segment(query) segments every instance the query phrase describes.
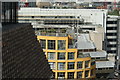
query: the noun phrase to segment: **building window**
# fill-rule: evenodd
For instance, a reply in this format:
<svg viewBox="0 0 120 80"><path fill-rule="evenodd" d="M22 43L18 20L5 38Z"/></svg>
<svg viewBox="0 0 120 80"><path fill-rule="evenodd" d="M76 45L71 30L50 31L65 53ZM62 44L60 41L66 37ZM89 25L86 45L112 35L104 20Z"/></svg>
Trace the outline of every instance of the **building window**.
<svg viewBox="0 0 120 80"><path fill-rule="evenodd" d="M68 79L74 79L74 72L68 72Z"/></svg>
<svg viewBox="0 0 120 80"><path fill-rule="evenodd" d="M74 59L74 52L68 52L68 59Z"/></svg>
<svg viewBox="0 0 120 80"><path fill-rule="evenodd" d="M58 52L58 60L65 60L65 52Z"/></svg>
<svg viewBox="0 0 120 80"><path fill-rule="evenodd" d="M50 68L54 70L55 70L55 62L49 62Z"/></svg>
<svg viewBox="0 0 120 80"><path fill-rule="evenodd" d="M100 58L101 57L97 57L95 58L99 60Z"/></svg>
<svg viewBox="0 0 120 80"><path fill-rule="evenodd" d="M77 57L78 58L83 58L84 57L83 53L78 52Z"/></svg>
<svg viewBox="0 0 120 80"><path fill-rule="evenodd" d="M55 60L55 52L48 52L48 60Z"/></svg>
<svg viewBox="0 0 120 80"><path fill-rule="evenodd" d="M46 49L46 40L42 40L41 38L40 42L40 46L41 44L42 49Z"/></svg>
<svg viewBox="0 0 120 80"><path fill-rule="evenodd" d="M89 62L91 61L87 60L89 61L85 61L85 68L88 68L89 66Z"/></svg>
<svg viewBox="0 0 120 80"><path fill-rule="evenodd" d="M17 8L17 2L2 2L2 5L0 7L2 6L2 11L1 9L2 15L0 15L2 19L2 22L5 22L2 24L6 24L7 22L12 23L18 22L16 21L18 20L16 16L17 16L16 12L17 14L16 6Z"/></svg>
<svg viewBox="0 0 120 80"><path fill-rule="evenodd" d="M55 40L48 40L48 49L56 50L55 49Z"/></svg>
<svg viewBox="0 0 120 80"><path fill-rule="evenodd" d="M81 62L77 62L77 69L83 68L82 67L82 60Z"/></svg>
<svg viewBox="0 0 120 80"><path fill-rule="evenodd" d="M91 64L92 66L95 65L95 61L92 61Z"/></svg>
<svg viewBox="0 0 120 80"><path fill-rule="evenodd" d="M117 21L107 21L107 24L117 24Z"/></svg>
<svg viewBox="0 0 120 80"><path fill-rule="evenodd" d="M112 67L108 68L111 69L115 69Z"/></svg>
<svg viewBox="0 0 120 80"><path fill-rule="evenodd" d="M85 71L85 78L87 78L89 74L89 71L87 71L89 70Z"/></svg>
<svg viewBox="0 0 120 80"><path fill-rule="evenodd" d="M55 72L53 72L51 78L51 79L55 79Z"/></svg>
<svg viewBox="0 0 120 80"><path fill-rule="evenodd" d="M65 70L65 63L63 62L59 62L58 65L58 70Z"/></svg>
<svg viewBox="0 0 120 80"><path fill-rule="evenodd" d="M66 41L64 40L58 40L58 50L65 50L66 45Z"/></svg>
<svg viewBox="0 0 120 80"><path fill-rule="evenodd" d="M65 77L65 72L58 72L58 79L64 79Z"/></svg>
<svg viewBox="0 0 120 80"><path fill-rule="evenodd" d="M82 72L77 72L77 78L82 78L82 73L84 72L80 71Z"/></svg>
<svg viewBox="0 0 120 80"><path fill-rule="evenodd" d="M91 73L90 75L93 76L94 74L94 68L93 70L92 68Z"/></svg>
<svg viewBox="0 0 120 80"><path fill-rule="evenodd" d="M98 70L102 70L104 68L98 68Z"/></svg>
<svg viewBox="0 0 120 80"><path fill-rule="evenodd" d="M68 62L68 69L74 69L74 62Z"/></svg>

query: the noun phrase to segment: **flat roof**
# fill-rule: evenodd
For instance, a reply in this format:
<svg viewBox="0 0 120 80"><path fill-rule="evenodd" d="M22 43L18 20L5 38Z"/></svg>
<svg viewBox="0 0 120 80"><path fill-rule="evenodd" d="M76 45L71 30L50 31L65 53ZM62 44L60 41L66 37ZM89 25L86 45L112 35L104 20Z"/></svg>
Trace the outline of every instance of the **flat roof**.
<svg viewBox="0 0 120 80"><path fill-rule="evenodd" d="M110 61L99 61L101 62L96 62L96 68L103 68L114 67L115 63L116 62Z"/></svg>
<svg viewBox="0 0 120 80"><path fill-rule="evenodd" d="M90 38L89 34L79 34L77 42L77 49L95 49L96 48L94 43L90 40Z"/></svg>
<svg viewBox="0 0 120 80"><path fill-rule="evenodd" d="M95 52L83 52L83 54L88 54L89 53L91 57L106 57L107 55L106 51L97 51Z"/></svg>

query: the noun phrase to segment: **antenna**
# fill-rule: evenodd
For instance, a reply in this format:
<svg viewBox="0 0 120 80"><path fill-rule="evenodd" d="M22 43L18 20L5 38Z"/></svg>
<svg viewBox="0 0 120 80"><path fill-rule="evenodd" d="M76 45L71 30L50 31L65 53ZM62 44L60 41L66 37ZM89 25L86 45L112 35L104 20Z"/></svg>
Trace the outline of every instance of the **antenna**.
<svg viewBox="0 0 120 80"><path fill-rule="evenodd" d="M114 9L116 9L116 0L114 0Z"/></svg>

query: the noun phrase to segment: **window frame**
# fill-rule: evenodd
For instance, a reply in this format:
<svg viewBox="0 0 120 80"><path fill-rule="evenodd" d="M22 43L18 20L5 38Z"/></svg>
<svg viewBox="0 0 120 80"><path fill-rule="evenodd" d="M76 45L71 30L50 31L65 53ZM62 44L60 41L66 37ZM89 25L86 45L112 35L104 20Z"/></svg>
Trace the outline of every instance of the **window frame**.
<svg viewBox="0 0 120 80"><path fill-rule="evenodd" d="M66 52L58 52L58 60L65 60Z"/></svg>
<svg viewBox="0 0 120 80"><path fill-rule="evenodd" d="M68 60L73 60L75 56L75 52L68 52ZM72 53L72 54L71 55L71 53Z"/></svg>
<svg viewBox="0 0 120 80"><path fill-rule="evenodd" d="M57 49L56 48L56 40L48 40L48 49L53 50Z"/></svg>
<svg viewBox="0 0 120 80"><path fill-rule="evenodd" d="M75 62L68 62L68 70L71 70L75 69ZM71 67L72 67L72 68L71 69Z"/></svg>

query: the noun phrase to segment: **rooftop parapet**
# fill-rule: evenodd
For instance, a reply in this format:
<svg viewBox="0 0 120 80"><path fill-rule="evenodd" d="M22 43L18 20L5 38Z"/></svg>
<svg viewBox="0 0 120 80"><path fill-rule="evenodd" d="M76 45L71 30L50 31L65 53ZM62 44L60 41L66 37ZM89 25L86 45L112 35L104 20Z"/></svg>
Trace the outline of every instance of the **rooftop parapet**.
<svg viewBox="0 0 120 80"><path fill-rule="evenodd" d="M36 32L35 31L36 35L41 36L54 36L63 37L67 37L69 35L65 33L50 33L40 32Z"/></svg>

